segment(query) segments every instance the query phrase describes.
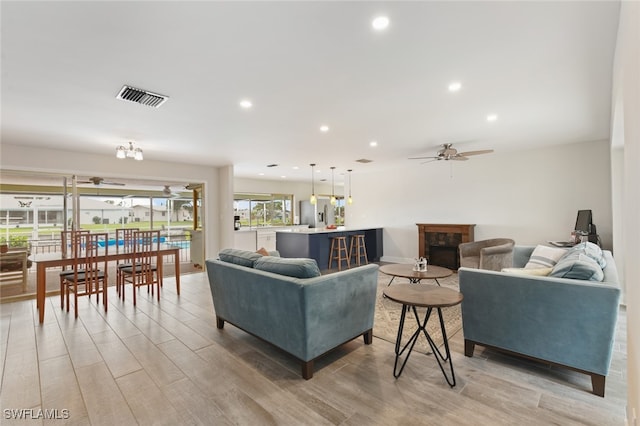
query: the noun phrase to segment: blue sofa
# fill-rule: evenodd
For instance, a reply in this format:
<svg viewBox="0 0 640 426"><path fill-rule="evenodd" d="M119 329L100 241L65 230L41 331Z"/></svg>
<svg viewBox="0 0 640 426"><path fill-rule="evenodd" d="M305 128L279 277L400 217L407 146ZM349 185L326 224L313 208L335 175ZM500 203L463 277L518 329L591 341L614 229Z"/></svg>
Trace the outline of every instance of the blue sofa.
<svg viewBox="0 0 640 426"><path fill-rule="evenodd" d="M219 259L205 260L216 317L217 328L222 329L227 322L282 349L302 361L302 376L306 379L312 378L315 359L342 344L363 334L365 344L371 344L377 287L378 265L372 264L322 276L314 259L283 258L276 256L267 256L240 250L226 249L220 252Z"/></svg>
<svg viewBox="0 0 640 426"><path fill-rule="evenodd" d="M607 265L601 270L605 277L600 281L594 281L546 276L533 276L502 272L465 268L459 268L459 285L464 297L462 304L463 328L465 343L465 355L471 357L477 344L557 365L591 375L593 394L604 396L605 380L610 365L619 305L620 290L615 263L610 251L602 251L602 257ZM514 246L514 267L521 268L525 266L535 247L531 246Z"/></svg>

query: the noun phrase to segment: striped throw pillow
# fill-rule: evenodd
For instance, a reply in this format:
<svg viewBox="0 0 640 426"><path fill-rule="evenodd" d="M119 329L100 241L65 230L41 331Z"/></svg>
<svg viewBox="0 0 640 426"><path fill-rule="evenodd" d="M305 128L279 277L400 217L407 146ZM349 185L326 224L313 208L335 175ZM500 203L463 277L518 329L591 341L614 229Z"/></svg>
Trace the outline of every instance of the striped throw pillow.
<svg viewBox="0 0 640 426"><path fill-rule="evenodd" d="M525 266L525 269L542 268L550 268L554 267L560 258L566 254L567 250L563 248L552 247L550 246L538 245L534 250L529 260Z"/></svg>

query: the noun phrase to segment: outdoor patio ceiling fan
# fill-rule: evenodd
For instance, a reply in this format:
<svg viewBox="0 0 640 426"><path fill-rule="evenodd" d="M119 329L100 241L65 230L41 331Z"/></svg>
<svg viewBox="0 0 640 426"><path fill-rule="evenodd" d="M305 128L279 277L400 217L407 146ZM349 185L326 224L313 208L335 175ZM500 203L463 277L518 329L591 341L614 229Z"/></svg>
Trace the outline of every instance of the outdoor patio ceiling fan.
<svg viewBox="0 0 640 426"><path fill-rule="evenodd" d="M447 161L451 160L458 161L467 161L469 156L491 153L494 151L492 149L486 150L482 150L463 152L459 152L454 148L453 148L451 143L445 143L447 144L442 144L442 148L437 151L437 155L435 156L410 157L409 159L425 159L431 161L425 161L424 163L435 161L439 161L443 160Z"/></svg>
<svg viewBox="0 0 640 426"><path fill-rule="evenodd" d="M96 186L105 185L109 185L122 186L126 185L124 183L116 182L105 181L104 178L100 177L91 177L84 181L77 181L78 184L92 184Z"/></svg>
<svg viewBox="0 0 640 426"><path fill-rule="evenodd" d="M163 196L168 197L166 198L173 197L179 197L180 195L181 194L172 191L170 185L164 185L164 187L162 191Z"/></svg>

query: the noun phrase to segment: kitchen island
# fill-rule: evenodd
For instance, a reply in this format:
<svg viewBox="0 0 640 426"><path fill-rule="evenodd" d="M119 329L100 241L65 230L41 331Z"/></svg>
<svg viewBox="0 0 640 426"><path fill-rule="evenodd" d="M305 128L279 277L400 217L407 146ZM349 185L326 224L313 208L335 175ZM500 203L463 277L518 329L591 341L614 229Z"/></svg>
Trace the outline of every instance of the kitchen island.
<svg viewBox="0 0 640 426"><path fill-rule="evenodd" d="M364 234L365 238L365 245L369 262L378 262L383 254L382 228L358 228L338 227L337 229L313 228L286 230L276 232L276 248L282 257L297 258L310 258L315 259L320 270L327 270L329 259L331 243L331 238L338 236L346 236L348 245L350 240L350 235Z"/></svg>

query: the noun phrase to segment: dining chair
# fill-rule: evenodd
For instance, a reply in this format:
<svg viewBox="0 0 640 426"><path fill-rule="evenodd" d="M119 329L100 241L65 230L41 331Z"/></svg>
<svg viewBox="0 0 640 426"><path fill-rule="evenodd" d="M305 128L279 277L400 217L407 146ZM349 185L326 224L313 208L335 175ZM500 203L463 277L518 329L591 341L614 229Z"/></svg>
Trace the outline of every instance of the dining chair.
<svg viewBox="0 0 640 426"><path fill-rule="evenodd" d="M116 231L116 238L115 245L117 253L132 253L133 251L134 234L140 230L139 228L118 228ZM120 273L120 269L131 266L132 262L129 260L116 260L116 290L119 295L122 289L121 287L122 277Z"/></svg>
<svg viewBox="0 0 640 426"><path fill-rule="evenodd" d="M73 237L73 253L75 253L72 270L73 274L64 279L64 285L67 307L67 313L70 308L70 293L74 293L74 303L75 317L78 318L78 296L90 296L96 293L97 303L100 303L100 293L102 293L102 301L106 312L108 307L107 294L108 279L107 274L107 261L106 257L108 250L108 233L81 233ZM100 255L104 255L102 260L99 259Z"/></svg>
<svg viewBox="0 0 640 426"><path fill-rule="evenodd" d="M76 250L75 240L76 236L84 234L89 234L90 230L69 230L61 232L61 251L64 255L66 252L66 257L71 258L76 257L75 248ZM75 273L72 268L68 269L64 266L63 269L60 273L60 287L61 309L64 309L64 301L65 297L64 280Z"/></svg>
<svg viewBox="0 0 640 426"><path fill-rule="evenodd" d="M160 301L160 295L161 279L156 261L158 252L160 248L160 231L139 231L134 234L134 238L132 258L133 262L132 266L120 268L122 290L120 294L122 299L125 300L125 288L127 283L131 283L133 291L133 304L136 305L137 301L137 290L141 286L147 286L147 290L151 290L152 297L157 289L157 300Z"/></svg>

